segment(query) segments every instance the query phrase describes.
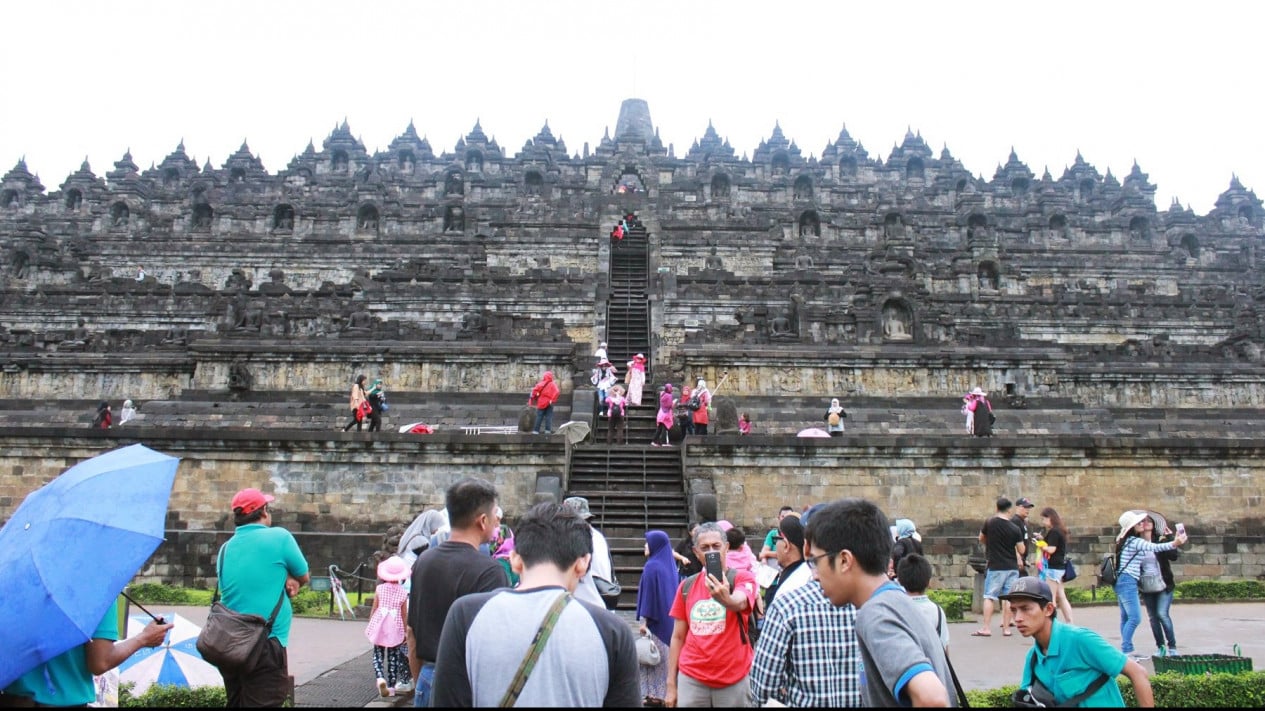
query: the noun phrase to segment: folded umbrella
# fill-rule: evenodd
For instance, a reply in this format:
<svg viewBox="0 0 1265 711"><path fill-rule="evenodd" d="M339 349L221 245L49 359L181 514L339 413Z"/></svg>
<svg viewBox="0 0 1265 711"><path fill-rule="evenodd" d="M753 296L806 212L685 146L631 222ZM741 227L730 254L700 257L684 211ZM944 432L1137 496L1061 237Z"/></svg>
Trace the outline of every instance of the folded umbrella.
<svg viewBox="0 0 1265 711"><path fill-rule="evenodd" d="M0 689L49 659L86 642L114 600L163 540L165 517L179 459L138 444L114 450L79 463L27 497L0 531L0 580L4 580L4 591L0 598L0 625L4 649L0 657Z"/></svg>

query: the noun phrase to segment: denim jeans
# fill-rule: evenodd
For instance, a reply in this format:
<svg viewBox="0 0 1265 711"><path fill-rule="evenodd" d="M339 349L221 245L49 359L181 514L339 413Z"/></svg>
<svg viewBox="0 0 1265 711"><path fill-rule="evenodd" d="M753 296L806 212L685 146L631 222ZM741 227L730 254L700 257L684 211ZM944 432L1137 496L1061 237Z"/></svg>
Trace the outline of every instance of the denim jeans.
<svg viewBox="0 0 1265 711"><path fill-rule="evenodd" d="M413 707L429 707L435 667L434 663L424 663L419 670L418 679L415 680Z"/></svg>
<svg viewBox="0 0 1265 711"><path fill-rule="evenodd" d="M1133 638L1135 631L1140 626L1142 612L1139 600L1138 579L1122 571L1118 576L1114 589L1120 610L1121 630L1121 651L1127 654L1134 652Z"/></svg>
<svg viewBox="0 0 1265 711"><path fill-rule="evenodd" d="M1159 593L1141 593L1142 600L1146 607L1151 629L1157 648L1166 647L1171 650L1176 648L1175 634L1169 612L1173 597L1173 592L1167 590Z"/></svg>
<svg viewBox="0 0 1265 711"><path fill-rule="evenodd" d="M551 404L545 408L538 409L534 426L533 431L539 433L543 422L544 426L544 431L548 432L552 432L552 417L554 406Z"/></svg>

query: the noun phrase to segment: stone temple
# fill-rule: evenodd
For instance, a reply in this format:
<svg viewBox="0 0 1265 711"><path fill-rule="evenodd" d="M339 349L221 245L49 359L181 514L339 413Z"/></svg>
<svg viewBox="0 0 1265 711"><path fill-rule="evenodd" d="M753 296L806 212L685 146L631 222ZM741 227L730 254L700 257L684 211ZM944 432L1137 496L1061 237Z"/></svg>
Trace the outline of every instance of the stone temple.
<svg viewBox="0 0 1265 711"><path fill-rule="evenodd" d="M627 577L635 581L642 531L658 527L677 537L691 517L717 514L757 533L768 529L778 509L858 494L917 522L946 585L964 581L976 531L998 495L1027 496L1064 514L1084 563L1097 559L1123 509L1151 507L1187 524L1194 542L1183 560L1185 576L1255 577L1265 562L1262 502L1265 288L1257 253L1265 243L1265 207L1235 178L1205 216L1174 203L1162 212L1140 166L1119 178L1076 157L1060 176L1037 175L1013 152L987 181L911 132L885 156L872 154L845 131L810 158L777 127L749 156L739 157L712 125L682 154L661 142L645 101L628 99L613 132L577 153L545 126L516 152L501 147L478 123L449 150L435 151L410 123L387 149L370 154L345 122L273 174L244 145L219 166L195 164L182 146L144 171L126 153L101 177L86 163L49 191L21 160L0 181L0 517L7 517L27 493L80 459L135 441L184 458L172 499L168 540L142 574L153 579L205 584L214 550L232 528L226 502L240 486L258 486L278 495L278 523L295 531L314 565L350 568L383 547L383 531L441 503L446 485L467 474L494 480L511 519L540 497L587 495ZM648 387L705 378L717 394L710 435L652 451L653 395L633 411L628 444L607 447L588 376L599 340L620 368L637 351L650 358ZM517 433L530 387L545 369L558 374L564 393L554 420L591 422L599 437L581 443ZM382 433L345 433L347 392L358 372L385 380L391 407ZM999 420L993 438L965 435L960 397L975 386L989 391ZM844 438L805 439L795 432L818 425L832 396L849 411ZM88 428L98 402L108 399L117 415L125 398L136 402L138 417L106 432ZM643 225L614 247L608 232L629 211ZM400 433L400 426L422 421L436 428L431 435ZM738 413L751 413L753 435L737 436Z"/></svg>

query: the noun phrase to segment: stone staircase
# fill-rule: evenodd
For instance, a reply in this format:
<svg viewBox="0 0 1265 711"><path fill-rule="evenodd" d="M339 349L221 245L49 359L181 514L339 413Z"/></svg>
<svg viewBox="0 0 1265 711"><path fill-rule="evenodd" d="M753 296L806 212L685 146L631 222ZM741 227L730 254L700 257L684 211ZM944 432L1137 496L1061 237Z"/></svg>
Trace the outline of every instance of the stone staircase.
<svg viewBox="0 0 1265 711"><path fill-rule="evenodd" d="M606 339L609 358L622 373L634 354L643 353L647 359L647 384L652 377L650 370L653 359L650 349L649 306L647 296L648 266L648 235L644 226L639 225L631 228L627 236L611 249L610 266L610 294L607 304L607 326Z"/></svg>
<svg viewBox="0 0 1265 711"><path fill-rule="evenodd" d="M680 448L652 448L645 444L609 447L602 445L577 445L571 454L567 496L582 496L586 498L594 515L590 522L605 535L610 545L616 574L623 589L619 609L635 609L638 583L644 562L644 532L653 529L665 530L675 545L686 533L688 525L688 506L684 487L682 452Z"/></svg>

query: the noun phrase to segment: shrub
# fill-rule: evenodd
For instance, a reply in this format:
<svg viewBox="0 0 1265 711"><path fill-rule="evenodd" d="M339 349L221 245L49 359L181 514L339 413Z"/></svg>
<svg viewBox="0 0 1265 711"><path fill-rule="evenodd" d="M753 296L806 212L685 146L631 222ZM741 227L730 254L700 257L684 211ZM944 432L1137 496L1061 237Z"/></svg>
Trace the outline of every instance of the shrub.
<svg viewBox="0 0 1265 711"><path fill-rule="evenodd" d="M1073 605L1085 604L1093 602L1113 602L1116 600L1113 588L1100 586L1093 592L1088 588L1084 588L1064 587L1069 601Z"/></svg>
<svg viewBox="0 0 1265 711"><path fill-rule="evenodd" d="M959 621L965 619L965 612L971 608L972 592L964 591L933 589L927 591L928 597L943 608L947 619L951 621Z"/></svg>
<svg viewBox="0 0 1265 711"><path fill-rule="evenodd" d="M1167 673L1151 676L1150 681L1156 707L1182 707L1193 708L1210 707L1227 708L1232 707L1259 708L1265 704L1265 672L1257 671L1250 673L1236 674L1183 675L1176 673ZM1009 707L1011 694L1017 689L1017 684L994 689L966 691L972 707ZM1137 707L1137 700L1130 682L1125 677L1118 677L1117 681L1127 707Z"/></svg>
<svg viewBox="0 0 1265 711"><path fill-rule="evenodd" d="M171 685L152 685L140 696L132 696L133 684L129 682L119 686L119 707L192 708L225 707L227 699L225 689L217 686L208 686L191 688Z"/></svg>
<svg viewBox="0 0 1265 711"><path fill-rule="evenodd" d="M1190 580L1177 583L1176 588L1177 597L1185 599L1254 599L1265 598L1265 583L1255 580L1222 581L1204 580Z"/></svg>
<svg viewBox="0 0 1265 711"><path fill-rule="evenodd" d="M212 595L211 591L184 588L155 583L143 583L129 586L127 590L128 594L138 602L144 604L161 604L196 605L209 604Z"/></svg>

